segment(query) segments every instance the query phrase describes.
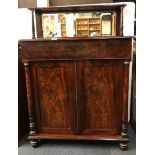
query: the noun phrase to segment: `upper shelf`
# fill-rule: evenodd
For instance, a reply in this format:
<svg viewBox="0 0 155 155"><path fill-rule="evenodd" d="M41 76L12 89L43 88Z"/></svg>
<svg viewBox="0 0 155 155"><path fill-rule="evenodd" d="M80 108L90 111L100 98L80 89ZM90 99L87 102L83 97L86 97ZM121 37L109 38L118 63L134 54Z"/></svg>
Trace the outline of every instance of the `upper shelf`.
<svg viewBox="0 0 155 155"><path fill-rule="evenodd" d="M75 15L77 13L97 13L102 12L106 13L107 12L112 14L110 15L115 15L110 17L112 17L111 20L111 28L110 27L111 32L112 32L113 29L115 29L115 35L118 36L123 36L123 8L127 5L124 3L99 3L97 4L89 4L75 5L57 6L44 7L36 8L31 8L32 12L32 38L36 38L35 31L34 16L33 12L35 11L36 25L37 38L43 38L43 24L42 19L43 15L49 14L50 16L53 12L56 16L57 13L71 13ZM84 34L83 34L84 36L86 35ZM95 33L97 32L92 32ZM69 19L68 17L67 19ZM64 36L63 34L62 36ZM102 32L101 33L102 35ZM97 34L98 36L98 33Z"/></svg>
<svg viewBox="0 0 155 155"><path fill-rule="evenodd" d="M43 13L59 12L81 12L85 11L83 12L90 11L103 11L116 10L126 6L126 4L124 3L99 3L97 4L90 4L74 5L58 6L43 7L37 8L32 8L30 9L35 9L35 12L40 13L38 12Z"/></svg>

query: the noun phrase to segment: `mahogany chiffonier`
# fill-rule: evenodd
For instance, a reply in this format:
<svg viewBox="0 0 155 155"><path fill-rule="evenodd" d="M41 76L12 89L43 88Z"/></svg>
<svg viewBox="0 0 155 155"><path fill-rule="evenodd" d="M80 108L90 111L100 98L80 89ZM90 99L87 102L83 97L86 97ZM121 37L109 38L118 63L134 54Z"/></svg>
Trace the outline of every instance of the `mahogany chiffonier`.
<svg viewBox="0 0 155 155"><path fill-rule="evenodd" d="M28 104L30 128L29 140L32 146L37 146L38 141L42 139L58 139L81 140L94 140L117 141L120 143L120 148L124 150L127 149L129 140L128 135L128 92L129 70L129 64L132 59L132 51L133 37L123 37L122 34L121 10L124 5L103 5L68 6L62 7L38 8L34 9L36 14L37 34L39 36L35 39L19 40L20 49L20 53L25 70ZM40 21L41 13L69 11L89 11L91 10L96 11L107 10L109 9L118 11L117 23L119 25L116 31L117 36L102 37L78 37L52 38L46 39L42 37L41 25Z"/></svg>

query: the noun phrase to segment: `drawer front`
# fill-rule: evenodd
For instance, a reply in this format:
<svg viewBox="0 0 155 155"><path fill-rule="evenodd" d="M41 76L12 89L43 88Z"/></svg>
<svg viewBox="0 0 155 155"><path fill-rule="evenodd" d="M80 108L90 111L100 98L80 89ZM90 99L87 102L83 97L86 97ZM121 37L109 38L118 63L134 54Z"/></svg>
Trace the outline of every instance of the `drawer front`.
<svg viewBox="0 0 155 155"><path fill-rule="evenodd" d="M127 39L120 38L118 39L114 39L87 40L61 40L53 41L55 40L38 41L40 40L32 41L23 41L20 43L21 47L21 51L22 59L25 60L33 60L31 61L40 60L46 60L61 59L65 60L74 59L102 59L123 59L130 60L131 58L132 52L132 38L125 38Z"/></svg>

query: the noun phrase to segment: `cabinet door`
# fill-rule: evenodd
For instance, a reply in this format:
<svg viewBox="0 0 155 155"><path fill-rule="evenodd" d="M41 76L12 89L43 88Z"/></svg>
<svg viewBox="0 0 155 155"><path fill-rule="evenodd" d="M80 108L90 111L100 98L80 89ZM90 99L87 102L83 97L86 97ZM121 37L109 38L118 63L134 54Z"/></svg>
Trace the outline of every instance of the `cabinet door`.
<svg viewBox="0 0 155 155"><path fill-rule="evenodd" d="M76 111L75 102L75 62L73 61L52 61L46 62L42 61L44 62L34 62L32 65L32 78L34 98L37 126L37 131L40 133L62 133L73 134L76 130L76 114L75 109Z"/></svg>
<svg viewBox="0 0 155 155"><path fill-rule="evenodd" d="M88 60L86 61L79 61L77 64L77 82L78 90L77 88L78 100L78 123L79 133L82 134L120 134L121 128L121 119L122 107L122 103L123 95L122 97L123 85L123 64L121 61L109 60Z"/></svg>

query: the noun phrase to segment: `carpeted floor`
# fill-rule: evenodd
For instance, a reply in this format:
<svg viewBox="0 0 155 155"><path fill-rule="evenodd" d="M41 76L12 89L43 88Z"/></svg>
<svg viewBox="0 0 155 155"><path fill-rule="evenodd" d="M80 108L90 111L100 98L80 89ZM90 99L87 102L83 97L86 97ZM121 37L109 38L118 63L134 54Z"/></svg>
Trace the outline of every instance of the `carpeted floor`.
<svg viewBox="0 0 155 155"><path fill-rule="evenodd" d="M114 142L92 141L94 142L90 141L55 141L49 140L43 141L42 139L40 146L39 146L36 148L32 148L28 140L24 141L21 145L18 150L18 155L136 155L136 137L135 133L131 127L129 125L129 135L130 139L129 148L127 151L121 151L119 148L119 147L118 143Z"/></svg>

